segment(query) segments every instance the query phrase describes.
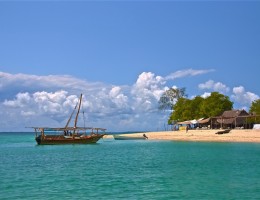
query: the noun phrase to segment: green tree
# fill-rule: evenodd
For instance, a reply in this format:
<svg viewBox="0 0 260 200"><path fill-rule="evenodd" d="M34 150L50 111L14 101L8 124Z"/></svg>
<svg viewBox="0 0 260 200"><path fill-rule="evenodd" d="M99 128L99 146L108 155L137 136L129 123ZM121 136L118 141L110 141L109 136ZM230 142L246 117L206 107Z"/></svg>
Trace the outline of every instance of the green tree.
<svg viewBox="0 0 260 200"><path fill-rule="evenodd" d="M173 106L177 100L183 97L185 97L187 96L185 92L187 90L184 88L170 88L162 94L158 103L159 103L159 109L161 110L165 110L169 109L172 110Z"/></svg>
<svg viewBox="0 0 260 200"><path fill-rule="evenodd" d="M230 101L228 96L224 96L224 95L217 92L212 92L210 96L206 98L205 99L199 96L197 96L193 99L190 100L186 98L179 98L178 100L173 107L173 111L170 116L168 122L170 124L174 121L182 121L194 119L204 118L216 116L220 115L226 110L231 110L233 106L233 102Z"/></svg>
<svg viewBox="0 0 260 200"><path fill-rule="evenodd" d="M173 121L181 121L186 120L187 116L189 115L187 111L190 103L190 100L186 98L182 97L181 99L180 97L173 107L173 111L170 116L168 122L168 124L172 124Z"/></svg>
<svg viewBox="0 0 260 200"><path fill-rule="evenodd" d="M252 113L257 114L255 115L260 115L260 99L253 101L250 107L249 112Z"/></svg>
<svg viewBox="0 0 260 200"><path fill-rule="evenodd" d="M173 107L173 111L170 116L168 122L169 123L171 123L173 121L183 121L192 119L196 119L201 118L200 113L200 109L201 105L204 100L202 97L198 96L191 100L186 98L180 98Z"/></svg>
<svg viewBox="0 0 260 200"><path fill-rule="evenodd" d="M224 111L229 110L231 110L233 107L233 102L230 101L228 96L224 96L224 95L217 92L212 92L210 96L206 98L205 99L202 104L201 109L201 116L204 117L210 117L217 116L221 115Z"/></svg>
<svg viewBox="0 0 260 200"><path fill-rule="evenodd" d="M202 104L205 99L200 96L196 96L191 102L191 106L190 108L191 114L191 118L189 119L197 119L202 118L201 108Z"/></svg>
<svg viewBox="0 0 260 200"><path fill-rule="evenodd" d="M257 117L252 117L254 118L249 119L249 122L254 123L260 123L260 116L259 118L260 112L260 99L253 101L250 107L249 112L253 114L258 115Z"/></svg>

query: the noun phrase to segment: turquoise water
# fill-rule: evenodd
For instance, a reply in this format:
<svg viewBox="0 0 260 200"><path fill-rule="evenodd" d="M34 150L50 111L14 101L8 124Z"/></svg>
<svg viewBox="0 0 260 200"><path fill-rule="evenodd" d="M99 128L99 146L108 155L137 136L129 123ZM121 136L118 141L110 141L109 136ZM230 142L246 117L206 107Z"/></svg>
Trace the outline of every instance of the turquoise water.
<svg viewBox="0 0 260 200"><path fill-rule="evenodd" d="M154 141L150 140L138 141L118 141L111 139L104 139L93 145L75 145L37 146L32 133L0 133L0 199L128 199L225 199L260 199L260 144L248 143L223 143Z"/></svg>

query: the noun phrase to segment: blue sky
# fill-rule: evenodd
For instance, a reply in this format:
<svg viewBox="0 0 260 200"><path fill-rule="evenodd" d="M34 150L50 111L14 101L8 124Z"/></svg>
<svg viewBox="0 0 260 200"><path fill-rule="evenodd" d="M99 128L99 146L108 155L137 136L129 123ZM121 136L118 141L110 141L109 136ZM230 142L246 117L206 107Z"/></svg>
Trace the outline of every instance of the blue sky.
<svg viewBox="0 0 260 200"><path fill-rule="evenodd" d="M63 126L76 98L80 93L84 93L84 104L89 125L105 127L110 131L155 130L163 129L169 113L161 113L156 108L158 99L164 90L171 87L185 87L189 98L199 95L204 96L210 95L211 91L218 91L230 97L236 109L248 109L252 101L258 99L260 94L259 80L260 68L260 1L183 1L123 1L35 1L0 1L0 105L1 109L0 120L0 131L23 130L25 126L41 125L46 126Z"/></svg>

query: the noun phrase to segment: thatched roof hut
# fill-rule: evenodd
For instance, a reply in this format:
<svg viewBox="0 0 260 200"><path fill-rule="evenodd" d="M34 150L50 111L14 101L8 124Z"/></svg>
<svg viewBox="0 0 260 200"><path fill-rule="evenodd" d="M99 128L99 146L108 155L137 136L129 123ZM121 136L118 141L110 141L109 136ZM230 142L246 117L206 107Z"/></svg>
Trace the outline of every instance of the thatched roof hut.
<svg viewBox="0 0 260 200"><path fill-rule="evenodd" d="M243 126L245 123L245 118L250 115L244 110L230 110L228 111L224 111L222 115L217 118L217 122L221 124L222 127L222 125L226 126L229 125L231 127Z"/></svg>

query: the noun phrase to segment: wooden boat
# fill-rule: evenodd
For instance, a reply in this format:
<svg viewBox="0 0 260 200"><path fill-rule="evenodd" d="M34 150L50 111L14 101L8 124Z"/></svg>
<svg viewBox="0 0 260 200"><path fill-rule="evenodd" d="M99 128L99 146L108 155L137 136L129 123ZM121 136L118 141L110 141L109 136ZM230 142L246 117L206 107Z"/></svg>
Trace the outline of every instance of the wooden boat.
<svg viewBox="0 0 260 200"><path fill-rule="evenodd" d="M99 130L103 131L106 129L100 128L88 128L80 127L72 128L74 127L60 128L50 128L38 127L34 127L36 134L36 135L35 139L38 145L44 145L65 144L88 144L95 143L105 135L104 133L99 134ZM87 134L86 130L90 130L91 132ZM52 134L47 134L49 133L47 132L52 133Z"/></svg>
<svg viewBox="0 0 260 200"><path fill-rule="evenodd" d="M224 129L226 130L219 131L214 134L226 134L230 132L232 130L230 129Z"/></svg>
<svg viewBox="0 0 260 200"><path fill-rule="evenodd" d="M30 128L34 128L36 134L35 139L38 145L46 145L65 144L88 144L95 143L105 135L105 130L107 130L103 128L83 127L77 127L77 123L78 117L80 111L82 98L82 94L81 93L79 101L79 105L77 104L68 121L65 127L61 128L39 127L32 127ZM74 113L77 108L77 113L74 122L74 126L69 126L69 124Z"/></svg>
<svg viewBox="0 0 260 200"><path fill-rule="evenodd" d="M117 134L113 135L114 139L117 140L144 140L149 138L144 134L142 135L136 135L126 134L122 134L118 135L120 134Z"/></svg>

